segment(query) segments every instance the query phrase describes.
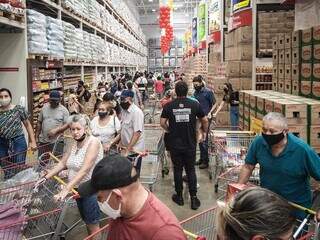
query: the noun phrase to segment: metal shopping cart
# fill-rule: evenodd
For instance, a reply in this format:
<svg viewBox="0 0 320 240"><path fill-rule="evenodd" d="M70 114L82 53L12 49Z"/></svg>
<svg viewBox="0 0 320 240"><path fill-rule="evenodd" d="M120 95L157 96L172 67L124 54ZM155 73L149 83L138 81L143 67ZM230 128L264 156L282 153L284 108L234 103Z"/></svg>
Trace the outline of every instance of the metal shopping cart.
<svg viewBox="0 0 320 240"><path fill-rule="evenodd" d="M217 179L219 175L227 169L233 167L241 165L244 163L244 160L249 147L255 136L255 133L248 131L234 131L218 130L214 130L209 132L209 153L210 163L209 174L209 178L214 180L215 186L215 191L218 192L218 183Z"/></svg>
<svg viewBox="0 0 320 240"><path fill-rule="evenodd" d="M144 158L142 162L142 166L140 176L140 180L143 184L147 184L150 190L153 191L153 186L156 182L158 178L159 168L160 170L160 163L162 167L162 174L168 174L169 171L167 165L167 158L166 158L164 142L163 137L163 131L159 125L145 125L144 131L145 143L145 148L148 153Z"/></svg>
<svg viewBox="0 0 320 240"><path fill-rule="evenodd" d="M145 123L154 124L155 122L155 116L160 115L160 112L157 111L158 107L159 109L159 102L156 98L154 99L149 99L148 102L145 107L144 112L144 121Z"/></svg>
<svg viewBox="0 0 320 240"><path fill-rule="evenodd" d="M215 215L216 211L216 206L185 220L181 222L181 226L182 226L186 235L187 239L198 240L211 240L215 239L216 235L215 223L216 217ZM106 240L108 235L109 225L106 225L100 229L100 230L84 239L85 240Z"/></svg>
<svg viewBox="0 0 320 240"><path fill-rule="evenodd" d="M1 190L0 197L1 204L10 202L11 201L18 201L19 205L21 209L20 213L22 213L24 217L15 222L11 222L0 225L0 235L2 240L20 240L24 238L29 239L56 239L59 237L62 230L67 208L74 203L74 195L63 202L55 202L53 197L58 191L60 183L54 180L49 180L36 192L33 191L34 186L33 182L24 184L10 188Z"/></svg>

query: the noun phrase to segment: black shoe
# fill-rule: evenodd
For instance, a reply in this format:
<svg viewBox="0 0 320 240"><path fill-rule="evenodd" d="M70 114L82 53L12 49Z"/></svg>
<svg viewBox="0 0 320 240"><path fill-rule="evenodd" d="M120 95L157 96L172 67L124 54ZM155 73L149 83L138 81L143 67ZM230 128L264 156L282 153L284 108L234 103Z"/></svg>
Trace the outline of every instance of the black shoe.
<svg viewBox="0 0 320 240"><path fill-rule="evenodd" d="M174 201L177 205L182 206L184 205L184 200L182 196L177 194L176 194L172 195L172 197L173 203Z"/></svg>
<svg viewBox="0 0 320 240"><path fill-rule="evenodd" d="M191 208L192 210L196 210L200 207L201 203L199 199L198 200L197 196L192 196L191 199Z"/></svg>
<svg viewBox="0 0 320 240"><path fill-rule="evenodd" d="M187 175L184 175L182 178L184 182L188 183L188 180Z"/></svg>
<svg viewBox="0 0 320 240"><path fill-rule="evenodd" d="M199 167L199 169L207 169L209 167L208 163L202 163Z"/></svg>
<svg viewBox="0 0 320 240"><path fill-rule="evenodd" d="M202 164L203 163L202 159L198 159L200 160L196 161L195 165L197 166Z"/></svg>

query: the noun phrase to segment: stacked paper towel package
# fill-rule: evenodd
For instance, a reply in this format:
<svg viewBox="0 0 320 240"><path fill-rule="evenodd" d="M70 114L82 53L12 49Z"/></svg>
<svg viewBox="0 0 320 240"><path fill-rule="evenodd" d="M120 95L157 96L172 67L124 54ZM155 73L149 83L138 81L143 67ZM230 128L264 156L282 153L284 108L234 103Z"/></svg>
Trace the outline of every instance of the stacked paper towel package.
<svg viewBox="0 0 320 240"><path fill-rule="evenodd" d="M82 30L69 23L49 17L44 16L44 15L33 10L27 10L28 32L28 46L30 54L49 54L58 58L63 59L63 58L84 61L104 63L107 64L118 64L135 65L138 63L147 65L146 58L109 42L107 42L99 36Z"/></svg>
<svg viewBox="0 0 320 240"><path fill-rule="evenodd" d="M146 47L139 41L121 24L115 18L104 6L100 4L95 0L63 0L62 4L68 8L72 9L76 13L90 19L90 21L96 23L97 26L107 32L126 43L126 44L147 55ZM133 30L139 37L145 41L145 37L140 26L137 21L132 14L126 4L121 1L116 0L112 2L113 7L126 22L129 23Z"/></svg>

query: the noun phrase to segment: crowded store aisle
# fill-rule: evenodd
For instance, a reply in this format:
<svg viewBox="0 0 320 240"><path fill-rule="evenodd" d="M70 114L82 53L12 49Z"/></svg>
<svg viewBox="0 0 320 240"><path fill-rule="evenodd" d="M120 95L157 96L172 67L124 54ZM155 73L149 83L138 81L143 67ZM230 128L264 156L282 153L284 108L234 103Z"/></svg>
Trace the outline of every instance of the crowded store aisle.
<svg viewBox="0 0 320 240"><path fill-rule="evenodd" d="M201 201L201 207L195 211L190 209L189 202L189 198L185 198L185 206L177 206L171 199L172 193L174 190L173 183L173 179L172 170L168 175L163 178L162 179L159 172L158 182L156 184L154 190L155 195L167 206L168 206L179 220L184 220L210 208L214 206L216 202L216 197L214 191L214 187L213 183L209 179L207 170L199 170L197 167L197 172L198 182L200 186L198 190L198 196ZM66 240L79 240L83 237L87 236L85 227L82 225L76 228L67 236ZM67 216L70 218L66 221L69 225L75 219L79 219L80 217L79 213L73 209L69 209Z"/></svg>

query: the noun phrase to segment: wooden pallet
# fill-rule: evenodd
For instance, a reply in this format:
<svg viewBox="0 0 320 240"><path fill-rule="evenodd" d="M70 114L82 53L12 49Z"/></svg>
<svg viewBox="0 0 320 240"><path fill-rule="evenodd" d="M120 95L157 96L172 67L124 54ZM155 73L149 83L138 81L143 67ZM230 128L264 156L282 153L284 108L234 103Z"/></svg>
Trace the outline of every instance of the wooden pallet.
<svg viewBox="0 0 320 240"><path fill-rule="evenodd" d="M16 22L24 23L25 21L25 16L23 15L18 14L5 11L0 10L0 16L3 17L7 18L11 20L18 21Z"/></svg>

